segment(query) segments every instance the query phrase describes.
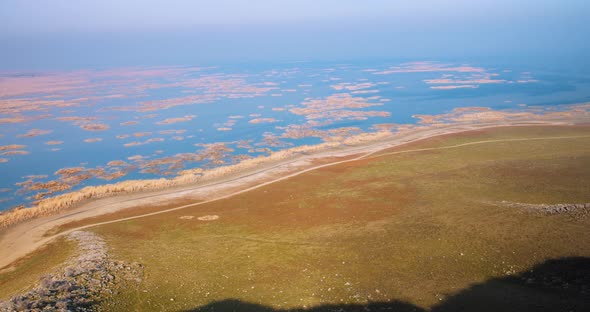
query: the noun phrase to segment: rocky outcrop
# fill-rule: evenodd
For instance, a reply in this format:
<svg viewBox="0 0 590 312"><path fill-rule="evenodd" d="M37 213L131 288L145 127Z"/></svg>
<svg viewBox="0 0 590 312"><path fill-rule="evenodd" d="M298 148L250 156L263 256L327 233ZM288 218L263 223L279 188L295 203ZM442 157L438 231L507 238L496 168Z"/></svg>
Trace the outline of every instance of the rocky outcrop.
<svg viewBox="0 0 590 312"><path fill-rule="evenodd" d="M68 235L68 239L78 241L78 255L71 259L59 273L51 274L42 277L38 286L25 294L16 296L5 302L0 302L0 311L4 312L13 311L95 311L97 303L107 296L111 294L119 282L128 281L135 283L141 282L143 271L142 265L136 263L130 264L110 259L105 242L98 236L89 232L75 231Z"/></svg>
<svg viewBox="0 0 590 312"><path fill-rule="evenodd" d="M536 213L540 213L546 215L568 214L573 215L577 217L588 216L590 215L590 203L566 204L536 204L518 203L506 201L501 201L496 205L515 208L524 209L530 212Z"/></svg>

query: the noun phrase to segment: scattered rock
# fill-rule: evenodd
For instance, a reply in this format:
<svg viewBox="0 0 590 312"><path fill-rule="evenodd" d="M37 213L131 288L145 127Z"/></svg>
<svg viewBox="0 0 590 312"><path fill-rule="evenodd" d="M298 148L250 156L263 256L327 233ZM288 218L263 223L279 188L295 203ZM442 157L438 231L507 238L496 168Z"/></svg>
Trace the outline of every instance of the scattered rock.
<svg viewBox="0 0 590 312"><path fill-rule="evenodd" d="M197 218L198 220L203 221L210 221L219 219L219 216L217 215L207 215L205 216L204 216Z"/></svg>
<svg viewBox="0 0 590 312"><path fill-rule="evenodd" d="M109 259L105 242L98 236L90 232L76 231L68 235L68 239L78 241L78 255L68 261L65 268L58 273L42 277L38 286L32 290L24 294L16 296L4 302L0 302L0 311L4 312L13 311L94 311L95 305L106 295L111 294L115 284L123 279L131 281L142 280L138 277L143 275L143 266L136 263L130 264Z"/></svg>
<svg viewBox="0 0 590 312"><path fill-rule="evenodd" d="M568 214L576 218L582 217L590 215L590 203L566 204L568 203L560 204L536 204L518 203L506 201L502 201L500 202L492 203L493 205L515 208L523 209L529 212L534 213L540 213L546 215Z"/></svg>

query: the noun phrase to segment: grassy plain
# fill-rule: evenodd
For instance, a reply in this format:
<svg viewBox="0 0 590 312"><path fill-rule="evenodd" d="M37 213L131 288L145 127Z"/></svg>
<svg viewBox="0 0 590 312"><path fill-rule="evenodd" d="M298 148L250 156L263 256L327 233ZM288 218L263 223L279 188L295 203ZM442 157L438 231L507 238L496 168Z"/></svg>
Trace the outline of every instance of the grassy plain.
<svg viewBox="0 0 590 312"><path fill-rule="evenodd" d="M111 255L122 260L141 262L145 267L145 275L138 287L122 288L105 302L104 309L111 311L245 310L248 306L210 306L215 302L234 299L275 309L307 308L327 304L365 304L369 302L398 300L418 309L432 307L475 285L521 273L549 259L578 256L590 258L590 218L566 214L546 216L496 204L502 201L537 204L570 203L590 203L590 126L536 126L497 128L432 138L381 152L370 158L323 168L229 198L173 212L90 228L107 241ZM557 300L554 294L504 282L496 295L535 299L542 304ZM452 147L463 143L515 139L519 141L500 141ZM217 220L201 221L197 218L209 215L219 216ZM253 306L251 310L260 310L262 306Z"/></svg>
<svg viewBox="0 0 590 312"><path fill-rule="evenodd" d="M18 261L11 269L0 272L0 301L5 300L15 295L24 293L33 288L38 284L39 280L43 275L53 273L70 257L75 253L75 243L64 238L60 238L55 241L45 246L28 256Z"/></svg>
<svg viewBox="0 0 590 312"><path fill-rule="evenodd" d="M235 299L276 308L310 307L330 303L362 304L371 301L402 300L423 308L430 307L473 284L523 271L547 259L571 256L590 256L590 218L574 218L570 215L546 216L491 204L500 201L541 204L590 202L590 137L482 143L452 148L380 156L321 169L227 199L175 212L98 227L93 230L103 236L116 256L131 261L138 261L145 265L145 279L137 289L124 289L109 302L109 310L191 310L215 301ZM512 127L486 130L434 138L385 151L380 154L406 150L449 146L477 141L590 135L590 127ZM199 221L197 217L218 214L219 220ZM180 219L192 215L194 219Z"/></svg>

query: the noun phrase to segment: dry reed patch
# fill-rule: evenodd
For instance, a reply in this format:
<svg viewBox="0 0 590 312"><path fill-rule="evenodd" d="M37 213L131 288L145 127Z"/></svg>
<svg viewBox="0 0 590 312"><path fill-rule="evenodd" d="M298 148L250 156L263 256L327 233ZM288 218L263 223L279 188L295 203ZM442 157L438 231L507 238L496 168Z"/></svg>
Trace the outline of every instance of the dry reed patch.
<svg viewBox="0 0 590 312"><path fill-rule="evenodd" d="M449 133L421 139L383 150L374 154L374 156L407 150L442 147L477 141L490 140L515 139L520 139L530 137L553 137L573 135L582 135L581 131L590 130L590 125L586 124L578 124L574 125L541 125L519 126L494 127L475 130L463 131L455 133ZM420 153L426 153L429 151L423 151Z"/></svg>

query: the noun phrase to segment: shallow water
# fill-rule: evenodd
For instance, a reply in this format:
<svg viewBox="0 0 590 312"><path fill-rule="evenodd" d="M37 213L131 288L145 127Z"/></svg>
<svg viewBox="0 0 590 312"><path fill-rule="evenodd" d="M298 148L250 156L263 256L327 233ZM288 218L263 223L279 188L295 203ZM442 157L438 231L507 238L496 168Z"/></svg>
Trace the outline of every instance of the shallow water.
<svg viewBox="0 0 590 312"><path fill-rule="evenodd" d="M341 64L314 62L293 63L229 65L217 67L164 67L93 69L64 72L20 73L3 73L0 82L0 147L4 147L0 154L0 210L33 202L31 196L44 192L49 196L87 186L141 178L172 177L182 170L197 167L208 168L237 162L245 156L255 157L288 147L342 139L358 133L376 131L375 124L413 124L419 121L414 115L434 115L452 112L454 108L478 106L499 110L561 109L566 104L590 101L590 76L568 68L543 70L537 65L498 66L493 64L428 62L407 63L391 62L364 62ZM60 174L56 174L61 168L76 168ZM14 144L23 146L5 147Z"/></svg>

